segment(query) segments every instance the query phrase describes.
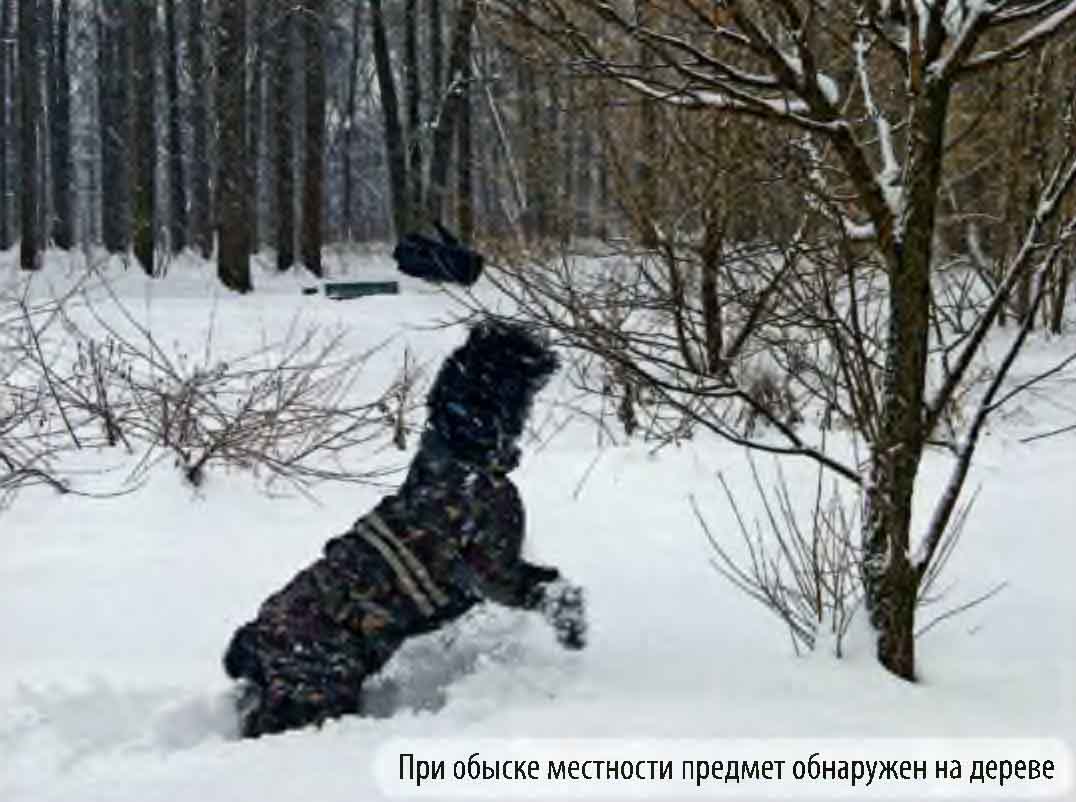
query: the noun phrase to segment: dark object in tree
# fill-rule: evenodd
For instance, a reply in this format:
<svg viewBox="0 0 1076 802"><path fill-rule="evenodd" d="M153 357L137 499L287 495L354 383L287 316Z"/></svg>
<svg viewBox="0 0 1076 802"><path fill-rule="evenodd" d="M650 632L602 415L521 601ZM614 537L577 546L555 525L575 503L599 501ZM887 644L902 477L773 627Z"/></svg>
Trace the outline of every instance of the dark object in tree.
<svg viewBox="0 0 1076 802"><path fill-rule="evenodd" d="M257 617L236 631L223 660L228 675L244 682L239 707L241 735L251 738L362 711L361 687L365 679L380 669L407 638L437 629L485 600L543 613L564 648L582 649L586 632L582 590L563 581L557 569L521 560L525 512L517 490L507 475L519 462L518 442L534 397L559 365L556 356L545 343L520 326L485 320L471 331L468 341L445 361L427 400L430 419L404 484L343 534L327 542L322 556L262 605Z"/></svg>
<svg viewBox="0 0 1076 802"><path fill-rule="evenodd" d="M439 223L434 223L442 238L442 243L419 233L408 234L400 240L393 252L393 258L397 261L399 270L407 275L428 281L455 283L467 286L473 285L481 275L484 263L482 255L463 245Z"/></svg>

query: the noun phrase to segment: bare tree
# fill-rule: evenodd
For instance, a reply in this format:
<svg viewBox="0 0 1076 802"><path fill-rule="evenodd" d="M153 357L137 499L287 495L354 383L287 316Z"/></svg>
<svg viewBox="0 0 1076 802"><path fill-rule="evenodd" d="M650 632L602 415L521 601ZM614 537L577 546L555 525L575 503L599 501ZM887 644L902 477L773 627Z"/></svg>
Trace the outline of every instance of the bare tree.
<svg viewBox="0 0 1076 802"><path fill-rule="evenodd" d="M12 95L12 69L14 46L14 35L13 31L15 16L13 12L11 0L0 0L0 250L5 250L11 247L14 238L10 219L8 157L11 134L11 118L9 112L10 99Z"/></svg>
<svg viewBox="0 0 1076 802"><path fill-rule="evenodd" d="M222 3L219 12L219 34L217 76L217 115L219 122L219 161L217 194L218 274L223 285L242 293L252 290L250 270L249 181L246 127L246 16L244 3Z"/></svg>
<svg viewBox="0 0 1076 802"><path fill-rule="evenodd" d="M210 30L205 21L205 0L188 0L188 46L190 62L191 81L193 88L190 109L192 136L191 240L203 257L208 258L212 251L213 243L211 216L209 135L209 109L207 98L211 91L210 75L208 70L207 39Z"/></svg>
<svg viewBox="0 0 1076 802"><path fill-rule="evenodd" d="M41 250L38 214L41 198L38 180L41 161L39 157L40 87L38 48L39 5L36 0L20 3L18 25L20 108L20 216L21 224L20 265L23 270L35 270L41 267Z"/></svg>
<svg viewBox="0 0 1076 802"><path fill-rule="evenodd" d="M184 172L181 130L181 102L179 76L180 67L176 15L176 0L165 0L165 24L167 45L166 68L166 77L168 93L168 139L170 248L173 253L178 253L186 247L187 225L187 199ZM200 86L195 91L202 91Z"/></svg>
<svg viewBox="0 0 1076 802"><path fill-rule="evenodd" d="M422 150L423 131L421 77L418 54L419 22L416 0L405 0L403 14L403 62L404 82L407 110L408 174L410 186L410 207L416 211L421 208L423 195L422 172L423 159Z"/></svg>
<svg viewBox="0 0 1076 802"><path fill-rule="evenodd" d="M457 192L458 226L460 236L464 242L473 241L475 233L474 158L473 140L474 136L474 123L472 91L473 71L472 57L468 46L468 52L460 73L458 90L459 117L457 125Z"/></svg>
<svg viewBox="0 0 1076 802"><path fill-rule="evenodd" d="M126 157L130 138L128 109L129 87L127 63L128 41L127 13L114 4L102 3L97 11L98 31L97 75L101 148L101 219L103 244L110 253L125 253L130 242L127 222L129 165Z"/></svg>
<svg viewBox="0 0 1076 802"><path fill-rule="evenodd" d="M253 51L248 57L251 71L247 107L248 118L247 127L250 158L249 175L251 202L250 229L251 251L255 254L260 250L263 238L261 220L262 176L262 155L264 136L267 93L265 76L268 46L267 35L271 23L269 19L271 0L259 0L251 7L252 15L249 34L253 40L249 49Z"/></svg>
<svg viewBox="0 0 1076 802"><path fill-rule="evenodd" d="M412 223L412 212L408 179L407 148L400 116L398 96L389 48L384 11L381 0L370 0L371 24L373 39L373 48L384 126L384 137L388 166L394 226L399 237L408 232Z"/></svg>
<svg viewBox="0 0 1076 802"><path fill-rule="evenodd" d="M288 270L294 261L295 223L293 126L290 111L293 80L291 36L293 15L291 0L282 0L274 5L272 72L272 83L270 94L274 155L274 183L277 266L278 271Z"/></svg>
<svg viewBox="0 0 1076 802"><path fill-rule="evenodd" d="M360 49L362 4L356 3L352 9L351 32L351 53L348 80L343 163L344 192L343 204L344 231L346 239L350 241L355 238L354 223L354 198L353 161L358 93L358 86L360 78Z"/></svg>
<svg viewBox="0 0 1076 802"><path fill-rule="evenodd" d="M49 4L49 25L53 28L52 45L49 50L50 76L49 107L50 151L53 211L51 234L55 246L65 250L70 249L74 243L72 135L71 92L71 68L69 54L70 0L62 0L56 8Z"/></svg>
<svg viewBox="0 0 1076 802"><path fill-rule="evenodd" d="M1076 181L1076 149L1071 144L1055 155L1017 250L1006 260L1000 282L988 289L969 330L947 336L936 324L937 218L954 89L972 77L1033 53L1076 23L1076 2L1023 2L970 5L942 0L933 4L867 2L839 8L812 0L706 6L687 0L669 0L651 25L640 25L632 11L602 0L504 0L493 5L506 19L554 45L575 64L639 96L681 109L716 110L796 131L808 170L838 235L834 249L854 259L852 240L867 241L871 260L882 275L881 331L874 354L863 355L862 309L832 359L847 357L868 366L864 376L844 386L854 400L869 447L867 468L842 464L800 437L791 421L776 412L743 380L723 371L708 379L686 334L680 254L660 241L652 251L671 291L676 371L689 370L695 400L734 396L761 414L786 442L779 447L743 438L719 424L715 430L754 447L811 457L863 488L862 531L864 601L877 635L877 659L898 677L915 679L915 601L958 501L984 422L1009 396L1001 387L1023 345L1057 257L1076 233L1076 218L1061 219L1047 243L1048 228ZM824 305L834 276L807 256L810 231L803 228L780 249L781 259L744 287L740 328L728 338L720 365L731 365L781 300L804 294ZM600 300L580 291L581 278L559 274L557 298L569 304L573 337L591 345L651 387L670 395L672 364L655 363L653 349L629 350L642 340L626 341L600 319ZM971 381L984 338L997 319L1009 293L1028 275L1035 290L1026 324L1015 334L963 431L945 431L947 415ZM912 548L912 497L925 447L943 441L955 455L952 474L916 547ZM618 56L625 42L650 50L653 60L649 69ZM790 381L801 375L802 358L789 358L784 369ZM815 314L815 321L842 316L833 304ZM933 391L927 387L928 364L942 377ZM594 23L603 27L607 36L586 35Z"/></svg>
<svg viewBox="0 0 1076 802"><path fill-rule="evenodd" d="M306 132L305 140L302 227L302 258L307 269L316 276L323 276L321 255L324 209L324 198L326 102L326 76L324 36L326 5L324 0L306 0L304 7Z"/></svg>
<svg viewBox="0 0 1076 802"><path fill-rule="evenodd" d="M446 92L446 97L439 114L434 136L427 193L426 212L432 220L440 220L446 189L449 161L453 139L462 107L467 97L466 76L469 72L472 34L477 11L477 0L462 0L457 11L452 39L448 71L451 83Z"/></svg>
<svg viewBox="0 0 1076 802"><path fill-rule="evenodd" d="M129 6L130 44L130 59L134 83L131 122L131 192L132 202L131 237L135 256L145 273L156 275L154 259L155 221L156 158L155 95L153 53L153 34L156 4L148 0L132 0Z"/></svg>

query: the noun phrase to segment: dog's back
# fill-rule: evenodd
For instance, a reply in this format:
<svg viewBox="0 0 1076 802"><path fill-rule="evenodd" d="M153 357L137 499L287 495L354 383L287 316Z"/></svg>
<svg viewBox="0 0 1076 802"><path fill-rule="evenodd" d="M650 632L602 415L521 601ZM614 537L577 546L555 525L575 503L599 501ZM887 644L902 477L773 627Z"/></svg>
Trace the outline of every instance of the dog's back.
<svg viewBox="0 0 1076 802"><path fill-rule="evenodd" d="M297 698L314 703L329 697L342 702L333 715L359 710L359 687L367 676L378 671L407 637L434 630L485 598L521 606L526 588L519 571L523 529L523 508L517 491L508 477L453 458L450 452L431 443L437 437L431 435L415 459L404 487L357 521L349 531L326 542L322 556L262 603L256 618L238 630L224 658L228 674L263 688L272 698L260 700L261 719L251 718L245 724L246 735L277 731L305 723L311 713Z"/></svg>

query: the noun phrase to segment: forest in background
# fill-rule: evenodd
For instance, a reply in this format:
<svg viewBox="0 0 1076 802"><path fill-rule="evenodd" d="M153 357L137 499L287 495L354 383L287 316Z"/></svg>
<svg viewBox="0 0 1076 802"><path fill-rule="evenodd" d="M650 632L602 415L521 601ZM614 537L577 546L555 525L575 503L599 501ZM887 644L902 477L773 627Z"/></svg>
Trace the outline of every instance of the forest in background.
<svg viewBox="0 0 1076 802"><path fill-rule="evenodd" d="M0 5L0 251L21 240L21 266L33 270L43 249L102 245L112 254L131 251L148 274L166 271L169 256L190 246L209 258L217 244L222 280L239 290L249 289L249 254L270 248L281 271L299 263L318 275L325 243L384 241L440 219L472 239L568 241L613 233L653 246L656 230L720 217L721 239L789 238L807 202L819 202L816 163L827 159L769 121L631 91L623 82L604 80L585 59L549 54L539 33L513 17L513 3L478 4L477 0L247 0L239 4L203 0L4 0ZM954 122L938 230L949 252L976 257L980 266L1015 248L1047 175L1051 153L1073 138L1075 39L1070 32L1040 49L963 83L953 99ZM586 34L642 73L660 71L654 49L593 14ZM657 21L674 28L696 4L641 1L623 4L641 24ZM850 56L832 78L839 86L856 86L855 63ZM888 93L899 91L900 74L890 71ZM846 193L822 203L854 204Z"/></svg>
<svg viewBox="0 0 1076 802"><path fill-rule="evenodd" d="M325 243L381 241L441 218L469 239L523 230L534 236L593 233L598 210L610 207L608 177L599 156L598 109L572 106L557 75L545 73L498 40L477 21L475 1L371 2L256 0L251 2L3 0L0 33L4 45L0 62L0 251L20 241L23 268L38 267L42 249L102 245L111 253L132 253L148 274L166 271L170 255L189 247L209 258L217 245L222 281L236 289L249 290L249 253L272 249L279 270L298 264L318 275L322 272L320 249Z"/></svg>

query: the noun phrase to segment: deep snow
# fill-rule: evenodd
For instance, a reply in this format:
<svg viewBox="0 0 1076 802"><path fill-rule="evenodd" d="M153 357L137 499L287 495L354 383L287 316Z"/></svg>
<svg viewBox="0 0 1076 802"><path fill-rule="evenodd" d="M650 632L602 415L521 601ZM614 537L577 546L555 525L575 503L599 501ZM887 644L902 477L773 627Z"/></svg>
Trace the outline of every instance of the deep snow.
<svg viewBox="0 0 1076 802"><path fill-rule="evenodd" d="M991 601L936 627L919 641L920 684L903 684L876 667L862 631L853 632L846 658L796 658L778 621L720 579L688 501L694 493L713 530L735 551L740 543L714 475L720 469L752 513L755 499L742 450L706 437L652 455L644 443L603 448L596 462L595 427L578 418L556 431L567 413L550 390L534 414L543 445L529 444L517 476L527 507L530 555L554 564L587 588L591 644L580 654L562 652L539 619L503 609L482 608L450 630L410 642L370 688L372 715L249 743L235 740L219 658L231 632L274 589L378 498L378 488L320 485L316 504L299 495L267 496L249 476L217 472L195 493L165 460L136 492L106 500L86 500L30 488L0 518L0 800L369 800L381 797L370 770L373 755L388 739L423 736L467 739L511 737L1059 737L1076 746L1075 540L1072 535L1076 432L1024 445L1018 439L1076 419L1071 380L1057 379L1051 397L1030 397L996 422L982 444L969 486L983 488L947 577L954 606L1005 580L1008 588ZM391 379L406 346L431 367L464 336L461 327L435 328L455 314L452 299L404 278L402 295L338 303L298 294L303 278L258 271L258 292L240 299L218 289L209 267L185 258L161 282L111 268L119 296L168 340L199 349L212 318L216 354L241 353L294 320L344 326L357 349L392 338L369 366L372 383ZM108 452L79 455L80 467L114 471L86 475L85 486L105 489L119 483L132 459ZM385 278L392 264L375 253L335 256L329 263L337 275ZM950 458L932 453L923 468L919 512L924 518L947 475ZM53 256L33 291L45 295L78 273L78 260ZM811 487L813 468L793 461L783 468L795 487ZM1035 365L1063 352L1062 342L1032 344ZM0 259L0 282L21 280L8 254ZM369 458L402 464L404 458L388 450Z"/></svg>

